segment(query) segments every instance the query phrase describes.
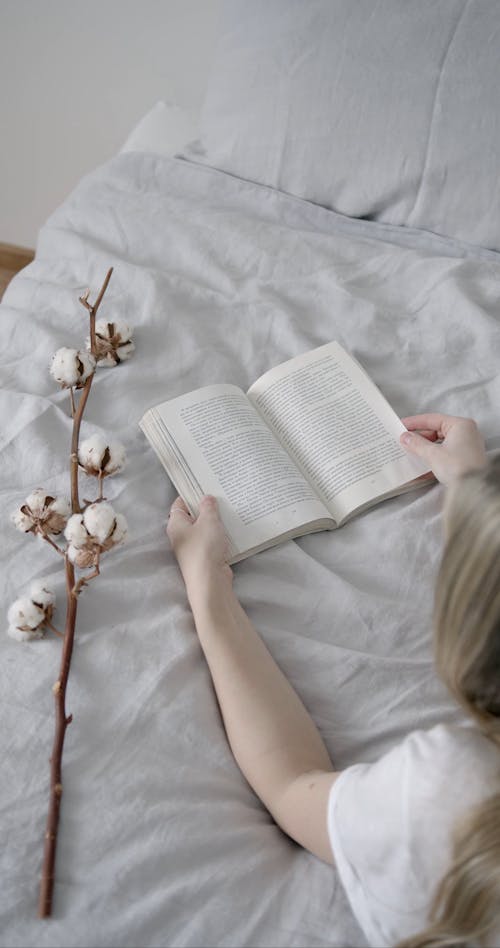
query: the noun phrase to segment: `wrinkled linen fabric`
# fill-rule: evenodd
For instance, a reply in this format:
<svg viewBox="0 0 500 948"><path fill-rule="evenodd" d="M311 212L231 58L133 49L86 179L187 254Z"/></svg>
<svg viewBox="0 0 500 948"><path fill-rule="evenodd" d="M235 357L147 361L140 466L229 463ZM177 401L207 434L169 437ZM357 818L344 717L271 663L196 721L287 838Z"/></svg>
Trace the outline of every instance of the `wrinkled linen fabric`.
<svg viewBox="0 0 500 948"><path fill-rule="evenodd" d="M61 643L52 637L23 645L1 636L0 818L2 826L0 912L0 941L3 946L361 946L365 944L335 871L292 843L275 825L238 770L228 746L211 682L194 630L183 584L164 532L165 514L176 493L137 425L146 408L201 385L224 380L246 389L264 370L335 338L357 357L400 415L433 409L476 417L492 450L499 447L500 343L498 308L499 256L419 231L348 219L297 199L182 160L133 153L120 155L84 179L41 230L35 261L12 281L1 306L1 443L2 584L5 607L36 578L49 577L59 598L54 623L64 625L64 573L58 558L43 541L23 536L7 523L8 515L34 487L44 486L57 496L68 493L69 400L48 375L50 356L59 346L78 346L87 334L87 315L77 298L88 285L93 300L109 266L115 268L99 316L134 324L136 351L129 363L97 372L83 423L82 439L97 431L124 442L129 457L125 473L105 481L105 496L129 521L128 545L103 557L100 577L81 594L67 705L74 718L66 737L53 921L42 924L35 918L47 800L53 725L52 685L58 674ZM257 555L235 566L235 589L245 609L315 719L337 768L375 760L412 730L463 719L433 671L431 648L432 589L440 554L442 487L432 486L383 503L337 531L308 536ZM85 481L80 494L93 497L93 481Z"/></svg>
<svg viewBox="0 0 500 948"><path fill-rule="evenodd" d="M425 229L500 251L500 184L498 170L500 127L497 92L500 82L500 5L494 0L420 0L416 3L393 0L266 0L226 0L222 9L218 43L200 123L199 138L183 150L184 155L243 178L280 189L347 215Z"/></svg>

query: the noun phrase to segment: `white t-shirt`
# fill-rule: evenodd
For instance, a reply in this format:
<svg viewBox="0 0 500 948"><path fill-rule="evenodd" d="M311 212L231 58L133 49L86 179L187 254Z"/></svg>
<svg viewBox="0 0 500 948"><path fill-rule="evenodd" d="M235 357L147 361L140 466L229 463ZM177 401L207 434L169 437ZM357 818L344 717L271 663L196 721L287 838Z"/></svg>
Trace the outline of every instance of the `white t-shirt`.
<svg viewBox="0 0 500 948"><path fill-rule="evenodd" d="M428 731L415 731L375 763L354 765L343 771L331 789L328 810L328 828L334 859L353 911L370 944L377 947L392 946L402 939L423 930L426 926L435 889L449 867L452 853L452 836L455 824L471 808L499 790L500 750L473 725L439 725Z"/></svg>

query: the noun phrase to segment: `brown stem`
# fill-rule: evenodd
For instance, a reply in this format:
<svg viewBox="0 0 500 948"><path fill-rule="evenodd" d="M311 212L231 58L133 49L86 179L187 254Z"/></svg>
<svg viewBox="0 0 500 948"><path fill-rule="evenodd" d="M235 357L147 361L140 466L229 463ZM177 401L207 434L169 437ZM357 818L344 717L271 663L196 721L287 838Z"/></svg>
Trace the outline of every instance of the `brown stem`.
<svg viewBox="0 0 500 948"><path fill-rule="evenodd" d="M73 386L71 386L69 390L70 391L71 409L71 413L73 419L75 415L75 406L74 395Z"/></svg>
<svg viewBox="0 0 500 948"><path fill-rule="evenodd" d="M60 638L64 638L64 634L60 632L59 631L51 622L50 620L46 619L45 620L44 625Z"/></svg>
<svg viewBox="0 0 500 948"><path fill-rule="evenodd" d="M97 298L92 308L95 314L96 314L108 285L113 271L113 267L110 267L106 275L105 279Z"/></svg>
<svg viewBox="0 0 500 948"><path fill-rule="evenodd" d="M89 290L81 297L78 299L89 312L90 318L90 338L91 352L95 357L96 353L96 345L95 324L97 312L110 280L113 270L112 266L108 271L100 291L94 304L88 303Z"/></svg>
<svg viewBox="0 0 500 948"><path fill-rule="evenodd" d="M49 537L42 533L40 535L42 536L43 540L50 544L60 555L65 556L65 552Z"/></svg>
<svg viewBox="0 0 500 948"><path fill-rule="evenodd" d="M78 482L78 457L79 435L81 422L86 403L89 395L93 379L94 372L87 379L83 388L73 420L73 426L71 446L70 463L71 497L72 514L81 512L79 501Z"/></svg>
<svg viewBox="0 0 500 948"><path fill-rule="evenodd" d="M91 573L86 575L79 580L77 584L73 587L72 591L72 595L77 598L82 588L87 585L89 581L100 575L99 564L99 556L98 554L94 571Z"/></svg>
<svg viewBox="0 0 500 948"><path fill-rule="evenodd" d="M61 772L63 747L66 729L73 717L66 714L65 697L73 647L78 599L71 594L74 584L74 567L67 556L65 557L67 601L66 621L59 677L53 689L55 701L55 732L51 759L50 788L50 797L45 836L43 865L38 906L38 914L41 919L51 916L57 834L62 790Z"/></svg>

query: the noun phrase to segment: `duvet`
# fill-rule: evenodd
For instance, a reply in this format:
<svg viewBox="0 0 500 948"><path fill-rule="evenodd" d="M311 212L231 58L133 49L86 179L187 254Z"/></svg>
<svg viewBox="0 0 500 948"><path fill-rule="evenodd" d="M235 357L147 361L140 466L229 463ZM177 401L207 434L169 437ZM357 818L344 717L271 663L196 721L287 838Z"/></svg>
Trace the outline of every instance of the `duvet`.
<svg viewBox="0 0 500 948"><path fill-rule="evenodd" d="M124 442L129 460L124 473L106 483L105 495L130 523L128 544L102 561L101 577L81 595L67 705L74 718L66 737L53 919L36 921L37 890L45 825L53 725L53 685L59 664L59 642L52 637L23 645L1 637L0 939L3 946L340 946L365 944L334 870L293 844L275 825L245 781L232 758L179 573L163 529L174 490L137 425L151 405L211 382L232 382L245 389L268 368L335 338L358 358L400 416L432 409L477 418L491 452L500 446L500 395L499 254L428 233L348 218L296 198L184 160L128 152L87 176L41 230L35 261L12 282L1 306L0 440L3 610L34 578L50 576L63 611L64 575L56 556L38 540L24 537L8 524L9 514L35 486L68 494L69 397L56 388L47 370L51 355L59 346L79 346L88 329L78 297L87 285L97 291L109 266L115 270L99 315L133 323L136 352L130 362L96 373L81 437L100 431ZM413 729L462 718L433 672L431 641L432 590L440 554L442 487L435 486L385 502L333 533L315 534L262 553L235 566L235 587L242 604L316 720L337 769L376 758Z"/></svg>

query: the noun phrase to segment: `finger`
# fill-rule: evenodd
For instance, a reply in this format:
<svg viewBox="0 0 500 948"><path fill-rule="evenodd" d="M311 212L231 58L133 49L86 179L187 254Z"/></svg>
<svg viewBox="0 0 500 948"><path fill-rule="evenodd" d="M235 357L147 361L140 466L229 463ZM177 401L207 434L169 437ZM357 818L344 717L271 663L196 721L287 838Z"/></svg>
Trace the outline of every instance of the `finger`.
<svg viewBox="0 0 500 948"><path fill-rule="evenodd" d="M443 430L443 425L455 420L454 417L438 413L426 413L413 416L409 416L401 419L402 422L408 430L430 430L438 433Z"/></svg>
<svg viewBox="0 0 500 948"><path fill-rule="evenodd" d="M206 495L201 499L199 507L199 517L206 517L219 518L218 505L216 498L211 495Z"/></svg>
<svg viewBox="0 0 500 948"><path fill-rule="evenodd" d="M190 511L182 497L178 496L174 501L171 506L170 510L170 514L178 513L179 512L190 516Z"/></svg>
<svg viewBox="0 0 500 948"><path fill-rule="evenodd" d="M177 528L192 524L193 522L189 509L182 498L178 497L172 504L168 515L166 527L167 533L171 536L173 531Z"/></svg>
<svg viewBox="0 0 500 948"><path fill-rule="evenodd" d="M437 432L432 430L427 429L420 429L417 433L428 440L433 442L437 440L438 436Z"/></svg>
<svg viewBox="0 0 500 948"><path fill-rule="evenodd" d="M440 452L441 448L415 432L407 432L401 435L400 440L401 443L410 453L427 461L431 466L436 457L436 452Z"/></svg>

